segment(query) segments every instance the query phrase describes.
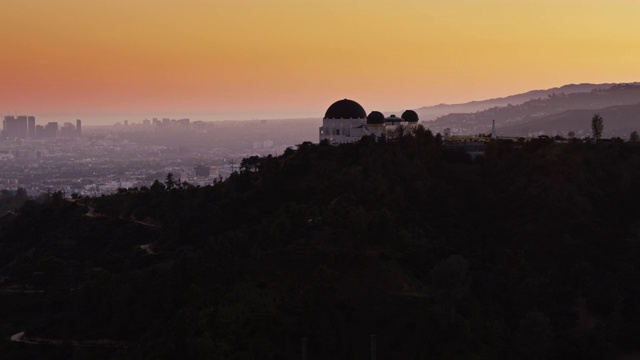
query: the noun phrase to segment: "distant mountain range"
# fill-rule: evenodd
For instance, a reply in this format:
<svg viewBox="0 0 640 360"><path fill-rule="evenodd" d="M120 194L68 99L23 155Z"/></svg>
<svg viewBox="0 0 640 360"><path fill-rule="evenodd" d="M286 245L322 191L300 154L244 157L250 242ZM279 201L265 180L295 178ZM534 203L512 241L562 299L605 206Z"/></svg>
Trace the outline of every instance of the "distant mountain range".
<svg viewBox="0 0 640 360"><path fill-rule="evenodd" d="M500 107L521 104L529 100L533 99L546 97L551 94L557 94L562 93L566 94L590 92L595 89L606 89L616 85L615 83L599 84L582 83L584 84L573 84L542 90L535 90L520 94L504 97L458 104L441 104L433 106L427 106L415 109L422 121L430 121L445 115L456 113L468 113L482 111L494 107Z"/></svg>
<svg viewBox="0 0 640 360"><path fill-rule="evenodd" d="M547 90L538 90L503 98L455 105L442 105L418 109L420 116L423 121L433 115L422 116L423 112L433 114L438 111L461 109L461 111L440 116L431 122L427 122L426 126L436 132L441 132L446 128L451 128L454 134L471 134L490 132L492 121L495 120L499 135L520 136L541 134L554 135L558 134L563 135L570 130L584 136L589 135L591 118L594 113L601 113L605 120L604 136L626 136L630 131L640 129L640 124L637 120L640 115L640 83L628 84L589 84L569 85Z"/></svg>
<svg viewBox="0 0 640 360"><path fill-rule="evenodd" d="M632 131L640 131L640 104L629 105L613 106L595 111L586 109L569 110L564 112L543 117L531 122L509 126L502 129L497 133L512 134L527 134L533 132L543 132L549 135L560 135L564 136L571 131L575 132L577 136L590 136L590 120L595 112L599 113L603 118L605 123L603 137L616 137L627 138Z"/></svg>

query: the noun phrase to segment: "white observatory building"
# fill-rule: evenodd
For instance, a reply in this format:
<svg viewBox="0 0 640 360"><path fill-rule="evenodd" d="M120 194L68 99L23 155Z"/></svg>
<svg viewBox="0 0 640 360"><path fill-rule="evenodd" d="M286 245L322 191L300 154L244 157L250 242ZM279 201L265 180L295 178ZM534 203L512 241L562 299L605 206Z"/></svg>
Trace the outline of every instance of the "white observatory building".
<svg viewBox="0 0 640 360"><path fill-rule="evenodd" d="M419 120L416 112L412 110L406 110L400 118L393 115L386 117L380 112L374 111L367 115L363 107L353 100L345 99L333 103L327 110L323 119L323 124L319 129L319 141L327 140L333 145L359 141L363 136L374 135L378 136L392 132L398 129L399 126L409 127L413 127L417 125Z"/></svg>

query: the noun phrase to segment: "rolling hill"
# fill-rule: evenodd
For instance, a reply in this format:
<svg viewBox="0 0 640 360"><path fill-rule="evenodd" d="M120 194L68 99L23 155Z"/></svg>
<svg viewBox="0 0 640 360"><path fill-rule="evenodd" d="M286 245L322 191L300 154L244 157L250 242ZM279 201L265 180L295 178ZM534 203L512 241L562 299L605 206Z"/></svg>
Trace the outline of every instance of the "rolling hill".
<svg viewBox="0 0 640 360"><path fill-rule="evenodd" d="M454 134L469 134L486 133L490 131L492 122L494 119L499 130L499 134L509 136L526 136L530 132L540 132L555 135L554 131L559 127L564 127L557 122L562 118L557 118L555 122L546 118L552 115L564 113L573 110L588 110L581 115L586 115L580 127L576 127L579 123L571 123L570 130L588 132L592 114L611 107L634 105L640 103L640 86L636 84L619 84L605 89L595 89L589 92L567 94L563 93L555 93L543 98L532 99L521 104L496 107L473 113L459 113L442 116L426 125L434 132L441 132L446 128L451 128ZM605 136L610 132L623 131L609 126L606 131ZM627 113L628 121L632 121L633 114ZM616 113L622 116L623 111Z"/></svg>
<svg viewBox="0 0 640 360"><path fill-rule="evenodd" d="M591 133L589 128L590 120L594 113L599 113L604 119L604 125L603 138L616 137L627 138L632 131L638 131L640 128L640 102L639 104L629 105L614 106L596 110L590 110L582 109L565 111L561 113L551 115L522 124L518 124L501 129L501 133L512 134L517 134L543 132L550 135L559 135L563 136L573 130L577 136L587 136Z"/></svg>
<svg viewBox="0 0 640 360"><path fill-rule="evenodd" d="M365 359L371 357L370 335L377 335L377 356L387 359L613 359L640 351L637 335L640 331L639 291L640 219L636 200L640 195L640 145L612 142L559 144L542 138L523 143L495 142L488 144L485 156L473 159L466 153L447 147L438 137L420 127L412 134L378 142L368 137L357 143L338 145L304 143L278 157L247 157L228 179L202 188L168 179L149 188L122 189L117 194L96 198L66 199L58 192L28 202L0 221L0 351L3 359L297 359Z"/></svg>
<svg viewBox="0 0 640 360"><path fill-rule="evenodd" d="M542 98L554 94L558 94L562 93L566 94L592 92L595 89L607 89L617 84L596 84L585 83L581 84L571 84L543 90L535 90L520 94L503 97L457 104L442 104L431 106L425 106L415 110L422 121L430 121L443 116L454 113L469 113L482 111L490 108L521 104L532 99Z"/></svg>

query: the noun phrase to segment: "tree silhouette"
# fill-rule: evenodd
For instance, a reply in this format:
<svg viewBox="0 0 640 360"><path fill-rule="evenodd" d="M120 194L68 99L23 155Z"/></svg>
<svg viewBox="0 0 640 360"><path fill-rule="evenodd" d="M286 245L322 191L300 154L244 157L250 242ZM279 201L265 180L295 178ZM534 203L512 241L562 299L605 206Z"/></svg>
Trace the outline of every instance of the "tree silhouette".
<svg viewBox="0 0 640 360"><path fill-rule="evenodd" d="M632 142L638 142L640 140L640 136L637 131L632 131L630 135L629 141L630 140Z"/></svg>
<svg viewBox="0 0 640 360"><path fill-rule="evenodd" d="M165 184L167 190L171 190L172 189L176 186L176 181L175 183L173 172L172 174L171 172L167 174Z"/></svg>
<svg viewBox="0 0 640 360"><path fill-rule="evenodd" d="M232 173L236 171L235 168L235 166L237 162L235 159L231 159L227 160L227 162L230 166L231 167L231 171Z"/></svg>
<svg viewBox="0 0 640 360"><path fill-rule="evenodd" d="M603 124L603 119L601 115L597 113L592 117L591 126L593 139L594 138L597 140L601 138L603 130L604 125Z"/></svg>
<svg viewBox="0 0 640 360"><path fill-rule="evenodd" d="M151 184L150 190L153 192L161 192L165 191L166 188L165 185L156 179L152 185Z"/></svg>

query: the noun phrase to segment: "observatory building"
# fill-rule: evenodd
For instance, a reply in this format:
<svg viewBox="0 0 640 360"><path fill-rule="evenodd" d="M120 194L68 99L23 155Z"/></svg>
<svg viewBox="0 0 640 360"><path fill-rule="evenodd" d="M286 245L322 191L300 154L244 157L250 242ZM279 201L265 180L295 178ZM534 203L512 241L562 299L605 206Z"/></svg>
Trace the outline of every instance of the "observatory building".
<svg viewBox="0 0 640 360"><path fill-rule="evenodd" d="M399 117L393 115L386 117L380 111L373 111L368 115L363 107L353 100L345 99L333 103L327 110L323 119L323 124L319 129L319 141L327 140L332 144L337 144L355 142L359 140L364 136L374 135L379 136L385 134L385 136L397 130L400 126L407 127L413 127L417 125L419 120L417 113L412 110L407 110Z"/></svg>

